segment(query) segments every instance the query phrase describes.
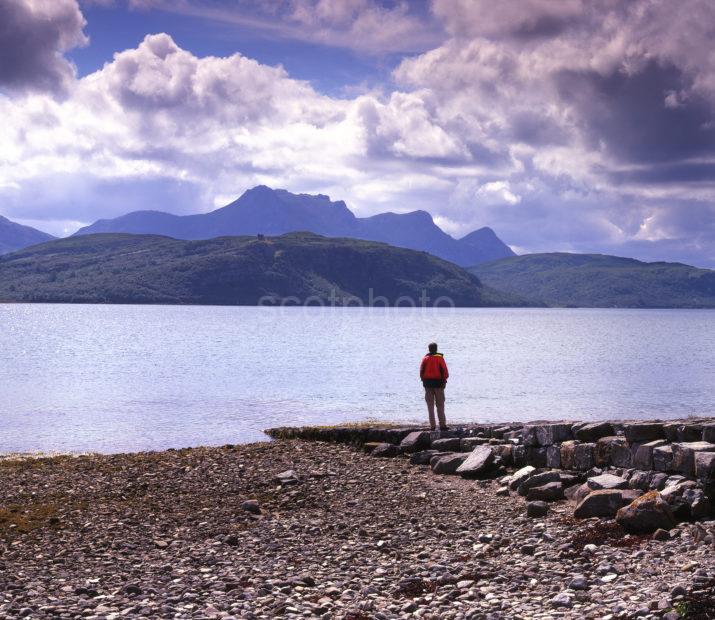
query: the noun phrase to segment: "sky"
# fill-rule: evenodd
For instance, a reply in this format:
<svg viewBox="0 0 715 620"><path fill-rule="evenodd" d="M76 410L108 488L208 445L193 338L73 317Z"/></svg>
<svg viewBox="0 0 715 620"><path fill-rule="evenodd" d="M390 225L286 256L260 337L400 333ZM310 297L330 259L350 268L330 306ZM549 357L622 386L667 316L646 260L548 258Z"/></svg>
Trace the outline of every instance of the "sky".
<svg viewBox="0 0 715 620"><path fill-rule="evenodd" d="M487 225L519 253L555 251L596 252L715 267L715 2L701 0L207 0L0 0L0 214L60 236L92 222L142 208L182 214L211 211L258 184L341 199L359 216L426 209L444 230L457 237Z"/></svg>

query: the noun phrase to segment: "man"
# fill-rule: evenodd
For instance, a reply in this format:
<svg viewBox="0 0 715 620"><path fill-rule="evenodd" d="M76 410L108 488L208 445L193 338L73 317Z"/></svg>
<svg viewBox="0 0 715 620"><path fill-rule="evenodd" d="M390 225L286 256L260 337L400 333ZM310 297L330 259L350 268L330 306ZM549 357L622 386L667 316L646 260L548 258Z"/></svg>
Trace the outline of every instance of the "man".
<svg viewBox="0 0 715 620"><path fill-rule="evenodd" d="M445 415L445 396L444 392L449 374L446 363L442 354L437 352L439 346L435 343L430 343L428 346L429 353L423 358L420 368L420 378L425 389L425 398L427 405L430 425L432 430L436 429L434 410L436 404L440 430L448 430Z"/></svg>

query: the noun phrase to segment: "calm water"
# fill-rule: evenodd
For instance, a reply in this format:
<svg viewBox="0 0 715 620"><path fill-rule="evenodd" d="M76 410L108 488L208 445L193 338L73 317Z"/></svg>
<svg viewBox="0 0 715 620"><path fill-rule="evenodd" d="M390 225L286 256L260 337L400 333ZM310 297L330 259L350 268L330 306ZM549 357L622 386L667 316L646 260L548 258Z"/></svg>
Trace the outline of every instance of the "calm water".
<svg viewBox="0 0 715 620"><path fill-rule="evenodd" d="M361 419L416 420L424 418L421 388L416 372L427 341L438 340L453 374L448 389L448 419L466 421L501 421L562 418L663 417L715 414L715 311L508 309L383 309L37 305L0 305L0 362L2 366L0 451L93 450L111 452L245 442L265 438L260 430L271 426L336 422Z"/></svg>

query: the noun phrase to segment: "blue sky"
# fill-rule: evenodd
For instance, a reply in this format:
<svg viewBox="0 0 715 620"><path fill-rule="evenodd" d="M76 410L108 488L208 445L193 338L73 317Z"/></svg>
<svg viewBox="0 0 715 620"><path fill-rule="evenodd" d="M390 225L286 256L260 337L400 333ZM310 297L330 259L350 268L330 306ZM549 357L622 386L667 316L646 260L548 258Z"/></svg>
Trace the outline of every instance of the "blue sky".
<svg viewBox="0 0 715 620"><path fill-rule="evenodd" d="M0 9L0 109L0 214L56 234L67 234L95 220L147 208L186 213L206 211L230 202L251 186L261 184L344 199L357 214L426 209L445 230L458 237L487 224L519 252L554 251L599 252L715 267L715 55L711 44L715 6L706 0L603 0L595 3L584 0L426 0L422 2L353 0L3 0Z"/></svg>

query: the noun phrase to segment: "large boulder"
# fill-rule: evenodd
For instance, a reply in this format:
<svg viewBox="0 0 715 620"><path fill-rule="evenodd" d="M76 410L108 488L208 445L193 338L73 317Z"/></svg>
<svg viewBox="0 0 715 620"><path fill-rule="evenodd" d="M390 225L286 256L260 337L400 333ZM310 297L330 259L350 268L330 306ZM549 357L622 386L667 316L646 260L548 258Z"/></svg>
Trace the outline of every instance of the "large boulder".
<svg viewBox="0 0 715 620"><path fill-rule="evenodd" d="M517 490L519 495L526 496L529 490L529 489L547 484L553 482L561 482L560 471L548 471L535 474L522 481Z"/></svg>
<svg viewBox="0 0 715 620"><path fill-rule="evenodd" d="M635 452L633 464L634 467L640 470L654 470L653 459L653 453L654 449L663 446L667 444L666 440L658 439L638 446Z"/></svg>
<svg viewBox="0 0 715 620"><path fill-rule="evenodd" d="M543 446L531 446L526 448L526 463L539 468L547 467L547 447Z"/></svg>
<svg viewBox="0 0 715 620"><path fill-rule="evenodd" d="M615 434L613 426L610 422L598 422L584 425L576 429L574 433L576 438L577 439L582 442L594 442L603 437L612 436Z"/></svg>
<svg viewBox="0 0 715 620"><path fill-rule="evenodd" d="M475 448L466 458L461 465L457 468L456 472L464 477L482 477L489 473L493 468L495 456L493 448L487 445L483 445Z"/></svg>
<svg viewBox="0 0 715 620"><path fill-rule="evenodd" d="M624 427L624 433L627 441L632 444L649 442L658 439L665 438L664 428L662 423L654 423L649 422L645 423L626 424Z"/></svg>
<svg viewBox="0 0 715 620"><path fill-rule="evenodd" d="M650 533L660 528L667 530L672 529L676 524L671 508L665 499L656 491L650 491L616 512L616 521L629 532L642 533Z"/></svg>
<svg viewBox="0 0 715 620"><path fill-rule="evenodd" d="M553 482L540 486L534 487L529 489L526 497L528 501L543 501L550 502L564 499L564 488L562 482Z"/></svg>
<svg viewBox="0 0 715 620"><path fill-rule="evenodd" d="M529 446L547 446L556 444L573 438L570 423L550 423L546 424L525 425L522 430L522 437L524 445Z"/></svg>
<svg viewBox="0 0 715 620"><path fill-rule="evenodd" d="M695 474L699 480L709 484L715 481L715 453L711 452L699 452L694 455L695 465Z"/></svg>
<svg viewBox="0 0 715 620"><path fill-rule="evenodd" d="M433 473L437 474L448 475L455 474L458 468L459 468L468 456L463 453L447 453L449 454L436 455L431 459L430 464Z"/></svg>
<svg viewBox="0 0 715 620"><path fill-rule="evenodd" d="M458 437L453 437L449 438L442 438L433 440L430 447L437 450L447 452L457 452L461 451L461 439Z"/></svg>
<svg viewBox="0 0 715 620"><path fill-rule="evenodd" d="M597 441L595 455L596 465L600 467L611 465L617 467L630 468L632 463L632 453L626 439L620 436L612 436L602 438Z"/></svg>
<svg viewBox="0 0 715 620"><path fill-rule="evenodd" d="M547 446L547 451L546 455L547 461L547 467L555 469L561 468L561 450L560 446L556 445Z"/></svg>
<svg viewBox="0 0 715 620"><path fill-rule="evenodd" d="M530 477L535 474L536 468L532 466L525 466L515 472L510 478L509 483L509 487L511 490L515 490L526 480Z"/></svg>
<svg viewBox="0 0 715 620"><path fill-rule="evenodd" d="M417 452L411 454L410 459L410 464L415 465L428 465L433 457L438 454L438 450L433 450L424 450Z"/></svg>
<svg viewBox="0 0 715 620"><path fill-rule="evenodd" d="M509 443L510 444L502 444L490 446L494 453L495 459L499 458L498 459L501 465L510 466L514 464L513 454L515 446Z"/></svg>
<svg viewBox="0 0 715 620"><path fill-rule="evenodd" d="M702 440L708 442L715 443L715 423L707 423L703 425Z"/></svg>
<svg viewBox="0 0 715 620"><path fill-rule="evenodd" d="M650 484L651 476L650 472L642 471L635 471L628 480L628 487L632 489L639 489L644 490L648 489Z"/></svg>
<svg viewBox="0 0 715 620"><path fill-rule="evenodd" d="M430 448L430 433L427 431L413 431L406 436L400 443L400 448L402 452L409 453L415 453Z"/></svg>
<svg viewBox="0 0 715 620"><path fill-rule="evenodd" d="M490 441L485 437L464 437L460 439L460 443L459 450L462 452L470 452L477 446L486 444Z"/></svg>
<svg viewBox="0 0 715 620"><path fill-rule="evenodd" d="M691 477L695 475L695 454L703 452L715 452L715 444L703 441L685 442L672 444L672 452L673 458L672 469L685 475Z"/></svg>
<svg viewBox="0 0 715 620"><path fill-rule="evenodd" d="M653 449L652 455L653 457L653 469L660 472L668 472L672 471L673 461L673 452L672 445L665 445Z"/></svg>
<svg viewBox="0 0 715 620"><path fill-rule="evenodd" d="M626 489L628 486L628 481L621 477L606 473L592 477L587 480L587 485L593 490L611 490Z"/></svg>
<svg viewBox="0 0 715 620"><path fill-rule="evenodd" d="M579 502L573 515L577 518L606 517L613 517L623 505L622 494L621 490L606 489L592 491Z"/></svg>

